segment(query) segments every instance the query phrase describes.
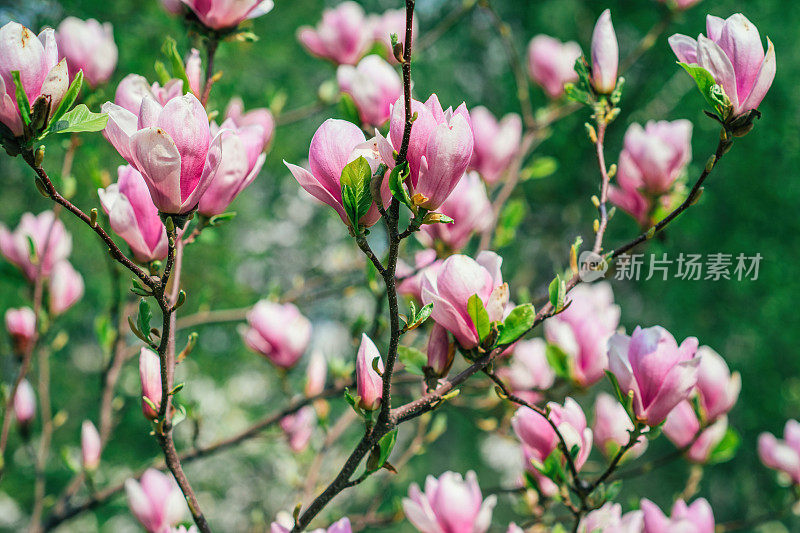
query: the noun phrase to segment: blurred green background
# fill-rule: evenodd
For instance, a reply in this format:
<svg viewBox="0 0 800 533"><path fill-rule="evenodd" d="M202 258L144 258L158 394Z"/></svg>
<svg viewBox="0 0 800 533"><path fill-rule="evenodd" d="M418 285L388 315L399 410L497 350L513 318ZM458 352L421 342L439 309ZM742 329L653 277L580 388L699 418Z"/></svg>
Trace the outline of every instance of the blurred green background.
<svg viewBox="0 0 800 533"><path fill-rule="evenodd" d="M697 493L711 500L718 522L750 519L783 507L787 492L759 462L754 444L761 430L780 434L786 419L800 416L800 314L796 310L800 291L799 154L800 54L795 47L800 7L784 0L705 0L677 18L668 31L695 35L705 29L705 13L726 17L740 10L776 45L778 67L776 80L760 109L764 115L751 134L739 140L711 176L699 205L680 218L648 251L676 258L680 252L763 255L757 281L612 281L625 326L662 324L680 340L692 334L718 351L743 378L742 395L729 420L743 441L735 460L706 469ZM330 210L309 202L281 162L303 162L314 130L326 118L340 113L333 105L301 121L278 127L266 166L254 184L232 206L239 214L232 222L208 232L187 251L184 280L189 297L182 313L245 307L270 294L278 296L318 279L361 280L363 264L339 219ZM534 155L555 158L559 168L546 178L522 182L513 196L524 201L526 215L513 240L499 249L513 293L543 294L554 272L567 268L568 247L577 234L589 239L595 211L588 199L597 189L596 161L582 127L589 114L584 109L557 123ZM52 355L52 404L63 423L56 428L48 476L49 492L59 492L72 476L61 456L77 454L81 420L96 419L103 356L93 326L109 307L110 289L106 255L92 234L65 215L75 245L71 259L87 281L86 297L57 323L53 332L68 331L70 343ZM264 107L285 95L287 111L315 104L319 85L335 76L335 67L306 53L294 38L297 26L317 23L323 9L337 2L277 0L275 10L252 24L258 43L223 43L216 64L225 73L212 92L211 107L222 111L231 96L240 95L248 107ZM274 368L242 346L236 323L200 326L200 344L178 374L188 382L183 394L198 419L178 427L178 448L188 446L195 430L201 443L228 435L283 404L286 396ZM293 458L276 428L232 451L190 464L187 469L211 522L220 531L262 531L278 510L291 510L300 499L305 473L317 451L313 448ZM485 105L497 115L519 111L505 51L488 14L477 6L414 59L414 94L422 100L435 91L444 105ZM359 515L376 502L380 513L392 513L411 482L422 483L426 474L474 469L484 489L509 482L498 466L509 442L476 429L489 412L461 405L444 407L449 429L394 477L382 474L336 500L319 521L323 525L344 514ZM104 94L111 101L117 81L132 71L155 80L153 65L165 35L175 36L183 53L191 46L180 20L167 15L156 0L16 0L0 6L0 24L11 18L35 29L56 24L66 15L112 22L120 54L118 69ZM676 64L663 35L628 73L621 115L607 133L607 159L615 161L628 123L688 117L695 124L690 179L697 175L717 144L718 126L702 114L703 99ZM650 0L504 0L495 3L522 55L529 39L540 32L579 42L586 51L595 19L604 8L611 7L623 57L661 19L663 6ZM122 479L160 454L139 409L136 358L123 369L118 402L120 420L95 483L99 488ZM355 358L350 328L358 330L375 305L366 290L303 297L296 303L315 323L314 346L332 357ZM6 459L12 464L0 485L0 530L15 531L24 524L32 502L33 465L29 451L14 433ZM95 188L122 160L99 134L83 134L73 171L79 187L74 201L86 211L99 204ZM42 212L51 205L37 193L29 168L3 155L0 159L0 221L14 227L24 211ZM648 477L626 482L620 500L627 507L646 496L665 508L685 486L690 467L678 461ZM122 496L64 525L59 531L137 531ZM22 304L30 297L20 275L3 260L0 283L0 310ZM417 0L421 37L463 5L453 0ZM320 479L329 479L359 435L352 426L338 447L325 456ZM501 495L491 530L504 531L509 520L524 521L513 496ZM612 246L633 236L638 228L621 212L613 220L606 241ZM44 166L57 175L64 146L50 141ZM15 372L7 341L3 341L2 374L6 384ZM799 521L785 518L758 531L793 531L800 527ZM402 7L400 2L364 0L367 13ZM646 457L658 457L674 449L664 438L652 443ZM407 521L364 530L413 531ZM531 93L536 107L547 105L545 95L536 87ZM303 368L290 372L289 381L299 391ZM590 413L591 394L576 394ZM333 400L333 416L343 412L344 401ZM410 427L401 429L401 440L412 437Z"/></svg>

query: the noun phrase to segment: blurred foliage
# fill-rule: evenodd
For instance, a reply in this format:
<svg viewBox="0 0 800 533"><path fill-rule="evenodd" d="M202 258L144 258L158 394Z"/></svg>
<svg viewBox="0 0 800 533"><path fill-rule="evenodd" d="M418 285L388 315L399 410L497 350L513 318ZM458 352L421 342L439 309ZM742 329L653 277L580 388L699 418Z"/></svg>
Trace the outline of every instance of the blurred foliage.
<svg viewBox="0 0 800 533"><path fill-rule="evenodd" d="M755 443L759 431L781 432L785 419L800 417L800 358L796 352L800 320L795 303L800 292L799 156L800 51L794 47L800 7L784 0L706 0L678 17L669 30L695 35L705 29L705 12L723 16L742 10L775 44L779 66L775 83L760 108L764 116L750 135L740 139L711 176L699 205L680 218L648 251L675 259L680 252L763 255L758 281L613 281L625 326L662 324L680 340L692 334L721 353L732 368L742 372L744 387L731 421L744 443L734 461L707 468L699 492L710 500L719 522L750 518L781 506L785 492L757 459ZM181 313L244 307L269 294L281 295L315 285L323 275L333 275L332 286L361 278L362 263L337 215L308 201L281 162L302 162L316 126L339 111L334 107L278 129L264 171L233 207L238 216L188 248L184 279L189 298ZM553 273L568 267L569 246L577 234L589 239L595 211L588 198L597 192L596 162L582 126L588 115L583 109L556 124L535 155L558 169L545 178L523 181L512 198L525 212L513 238L503 239L504 272L516 296L528 290L535 298L544 296ZM69 217L62 217L74 238L73 264L89 280L85 299L58 321L56 330L69 333L69 344L52 355L52 404L64 423L56 428L48 476L49 491L58 492L72 477L60 454L78 454L80 422L85 418L96 419L103 356L92 327L112 300L108 260L96 238ZM328 2L278 0L273 12L252 22L258 43L223 43L216 63L224 74L212 93L211 108L223 110L230 97L240 94L248 107L262 107L285 97L287 111L315 104L318 86L336 75L333 65L309 56L294 38L297 26L316 23ZM198 327L201 342L178 373L188 384L181 394L197 416L178 427L179 448L190 444L194 432L202 443L227 435L284 403L283 384L272 367L244 348L234 323ZM296 463L275 428L233 451L190 464L187 469L207 513L220 531L263 530L277 511L293 509L315 450L305 451ZM487 13L476 7L428 48L415 55L413 78L418 98L436 92L444 104L487 105L496 115L519 111L512 76L503 47ZM131 71L155 79L153 65L165 36L175 36L183 53L191 46L179 19L166 15L156 0L16 0L0 7L0 24L11 18L36 29L70 15L113 22L120 62L111 84L101 89L97 100L113 99L114 84ZM422 483L426 474L475 469L483 488L499 486L498 452L488 461L483 451L497 449L497 439L477 430L484 412L462 405L445 407L449 430L387 483L384 473L340 498L321 517L320 524L343 514L358 515L374 504L381 513L394 511L412 481ZM717 144L718 126L702 114L703 99L672 57L664 34L628 73L621 117L609 128L606 158L615 161L628 123L687 117L695 123L690 178L697 175ZM504 0L496 3L522 55L529 39L540 32L579 42L587 51L593 23L603 8L611 7L623 57L661 19L663 5L649 0ZM119 422L95 484L100 487L159 456L139 409L136 358L125 366L120 385ZM335 326L373 315L372 297L362 290L301 298L297 305L315 321L315 347L350 361L356 352L348 332ZM79 187L74 201L86 210L99 205L95 190L112 176L122 161L100 135L83 134L73 172ZM12 531L32 504L33 464L28 450L13 434L8 459L14 466L0 484L0 527ZM20 161L0 156L2 223L14 227L24 211L41 212L51 205L36 192L30 170ZM690 467L678 462L649 477L626 482L619 501L633 505L643 495L666 507L685 485ZM60 531L135 531L122 496L66 525ZM0 265L0 309L19 305L29 297L21 276L5 260ZM417 0L422 37L462 5L456 0ZM358 436L353 427L324 462L321 479L330 477ZM611 247L636 233L635 224L620 211L612 221L606 241ZM497 532L517 516L511 496L501 496L494 521ZM45 164L57 178L63 147L49 144ZM399 1L364 0L368 13L401 6ZM655 458L673 448L661 438L646 455ZM14 363L6 356L0 360L4 381L9 382ZM397 450L414 434L412 426L402 426ZM372 530L412 531L407 521ZM534 105L545 106L544 93L533 88ZM299 391L302 368L287 377ZM343 401L333 400L335 418L346 407ZM590 394L577 394L589 412ZM796 520L785 522L789 529L800 527Z"/></svg>

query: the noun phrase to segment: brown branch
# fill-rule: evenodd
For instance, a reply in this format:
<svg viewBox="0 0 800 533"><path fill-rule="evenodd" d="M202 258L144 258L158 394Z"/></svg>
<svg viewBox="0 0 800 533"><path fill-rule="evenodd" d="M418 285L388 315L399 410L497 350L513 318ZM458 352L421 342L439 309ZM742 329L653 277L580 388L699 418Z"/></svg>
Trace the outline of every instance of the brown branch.
<svg viewBox="0 0 800 533"><path fill-rule="evenodd" d="M596 229L595 242L593 248L594 254L599 254L602 250L602 245L603 239L608 223L608 213L607 206L610 177L605 163L604 146L604 140L608 122L603 114L598 111L596 120L597 124L596 137L594 141L599 168L601 175L600 199L597 207L599 215L599 223Z"/></svg>
<svg viewBox="0 0 800 533"><path fill-rule="evenodd" d="M266 429L280 421L284 417L295 413L302 408L318 400L340 396L346 387L342 386L331 386L318 395L308 398L302 398L294 401L284 408L269 415L258 421L247 428L231 436L204 446L197 446L180 454L178 458L183 462L190 462L224 451L258 436ZM45 522L45 528L49 531L64 522L86 511L96 508L124 490L124 483L119 483L93 493L83 502L77 505L72 505L68 503L61 509L56 508ZM161 459L138 471L130 477L139 478L149 468L158 468L164 471L167 467ZM351 382L345 386L353 386Z"/></svg>
<svg viewBox="0 0 800 533"><path fill-rule="evenodd" d="M213 70L215 54L217 50L219 42L216 36L212 35L208 35L206 48L207 54L206 77L201 99L201 102L204 108L207 104L210 96L211 89L214 83L214 72Z"/></svg>

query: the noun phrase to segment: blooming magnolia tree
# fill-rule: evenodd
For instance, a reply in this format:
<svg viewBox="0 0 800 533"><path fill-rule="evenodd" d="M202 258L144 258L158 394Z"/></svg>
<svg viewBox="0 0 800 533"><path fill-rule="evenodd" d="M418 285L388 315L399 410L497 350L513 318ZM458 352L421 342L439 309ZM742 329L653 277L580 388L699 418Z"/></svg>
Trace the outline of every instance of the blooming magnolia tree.
<svg viewBox="0 0 800 533"><path fill-rule="evenodd" d="M698 176L684 177L691 155L692 122L684 119L630 125L620 154L606 154L605 139L625 103L624 71L667 30L662 23L622 61L609 9L599 16L586 53L579 44L540 34L529 40L527 73L504 23L488 0L463 7L486 10L504 38L516 83L521 113L498 118L488 109L414 92L412 77L417 38L423 39L412 0L381 15L367 15L357 3L344 2L324 12L318 25L298 28L297 39L313 55L336 63L337 98L346 118L322 120L309 142L307 161L283 162L300 187L333 210L366 264L367 277L357 282L377 297L374 321L352 325L358 347L345 354L307 353L317 327L285 293L266 297L243 313L242 343L270 363L285 387L287 403L245 430L212 443L175 442L175 426L192 414L182 396L200 377L189 373L179 383L175 372L203 339L178 335L178 314L192 295L183 289L182 266L205 235L233 217L228 206L257 178L267 156L277 121L266 108L248 110L235 98L221 114L208 101L221 74L214 60L219 47L254 39L245 21L269 13L272 1L168 1L163 7L182 18L198 48L180 51L172 38L165 42L166 63L156 62L157 82L132 72L121 80L111 101L100 104L92 90L110 80L118 55L110 25L70 18L37 34L13 20L0 29L0 140L9 157L21 157L31 170L33 184L50 203L46 211L24 214L14 231L0 225L0 250L30 284L30 299L5 312L15 360L4 403L0 452L0 476L18 476L16 447L31 446L37 460L29 529L49 530L126 492L130 511L148 532L211 531L223 508L209 513L201 482L186 475L183 463L226 450L272 426L282 429L294 454L309 448L318 424L327 427L324 447L340 446L343 427L358 424L361 436L336 464L331 478L321 478L321 454L309 466L297 506L268 519L272 533L318 529L338 533L405 520L424 533L482 533L488 530L614 532L715 531L715 517L709 502L688 487L667 513L640 493L635 504L615 501L623 480L679 458L701 466L731 458L738 440L726 417L738 398L742 381L720 354L694 337L679 340L661 326L645 324L625 333L610 282L596 280L628 252L647 243L697 202L706 180L738 138L752 131L777 69L774 47L743 14L706 18L706 35L669 37L669 46L704 98L707 116L719 124L718 144ZM596 153L598 194L589 195L597 211L592 239L563 243L565 271L556 273L541 301L509 286L501 257L491 249L495 236L507 228L502 216L532 153L552 123L573 112L585 115L587 144ZM109 355L97 419L81 423L79 464L71 463L73 479L58 492L48 492L47 468L54 422L50 406L48 361L53 323L79 301L95 273L78 273L69 262L72 245L63 218L75 218L99 239L116 266L131 279L127 297L112 309L100 336ZM384 483L445 430L434 411L464 408L467 402L501 413L479 429L512 437L520 469L514 486L482 489L474 472L436 472L408 486L401 514L337 516L335 497L364 489L362 482L381 475ZM113 405L120 373L138 357L142 433L151 433L163 453L150 465L116 482L101 474L109 460L102 456L120 414ZM95 207L71 202L76 183L52 179L44 148L64 134L71 138L60 175L67 176L81 138L101 133L120 156L107 166L117 179L98 190ZM788 420L783 440L764 433L757 443L763 462L800 488L800 424ZM642 226L627 242L608 243L604 236L617 206ZM516 524L491 520L501 491L518 497ZM662 436L676 445L673 456L649 459L647 443ZM541 111L532 108L531 80L551 99ZM668 19L697 1L668 2ZM685 15L701 26L703 16L693 9Z"/></svg>

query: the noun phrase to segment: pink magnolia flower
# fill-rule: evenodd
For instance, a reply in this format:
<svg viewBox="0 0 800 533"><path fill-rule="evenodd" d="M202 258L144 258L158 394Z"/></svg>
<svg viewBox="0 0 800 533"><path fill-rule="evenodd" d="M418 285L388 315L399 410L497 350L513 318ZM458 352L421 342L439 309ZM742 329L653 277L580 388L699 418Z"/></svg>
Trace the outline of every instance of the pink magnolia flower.
<svg viewBox="0 0 800 533"><path fill-rule="evenodd" d="M758 453L763 465L788 475L792 482L796 485L800 485L800 422L790 419L785 424L783 436L783 440L778 439L770 433L761 433L758 440Z"/></svg>
<svg viewBox="0 0 800 533"><path fill-rule="evenodd" d="M209 217L223 213L238 195L254 181L264 164L266 157L263 141L265 136L262 127L258 125L245 126L238 128L232 119L226 119L220 128L213 122L210 130L212 135L216 135L222 130L226 131L222 138L222 158L217 171L210 184L200 199L198 210L200 214Z"/></svg>
<svg viewBox="0 0 800 533"><path fill-rule="evenodd" d="M360 119L364 124L376 127L383 125L390 117L392 104L403 95L403 85L399 75L393 67L378 55L368 55L361 60L356 67L345 64L339 66L337 70L337 81L342 92L351 96L358 110Z"/></svg>
<svg viewBox="0 0 800 533"><path fill-rule="evenodd" d="M617 181L623 189L637 189L652 195L659 195L668 192L691 159L691 145L692 123L687 120L678 120L674 121L649 121L644 128L637 124L632 124L627 130L624 140L624 148L620 155L617 176Z"/></svg>
<svg viewBox="0 0 800 533"><path fill-rule="evenodd" d="M470 115L472 126L474 144L470 168L478 171L488 184L493 184L500 180L519 149L522 131L522 123L518 114L507 114L499 122L486 107L478 106L471 110Z"/></svg>
<svg viewBox="0 0 800 533"><path fill-rule="evenodd" d="M343 120L327 119L317 130L312 138L309 150L309 171L285 161L284 163L301 186L312 196L335 209L345 224L350 225L342 202L340 177L343 169L350 162L364 156L374 174L382 161L378 148L378 140L374 138L367 141L362 131L352 123ZM381 216L374 202L369 211L360 219L359 224L366 227L374 225ZM381 192L384 205L387 205L391 194L388 188L388 179L383 179L384 186Z"/></svg>
<svg viewBox="0 0 800 533"><path fill-rule="evenodd" d="M701 359L698 369L697 390L705 419L710 421L716 419L730 411L737 401L741 387L741 375L737 372L731 373L723 358L716 352L708 346L701 346L698 350L698 355Z"/></svg>
<svg viewBox="0 0 800 533"><path fill-rule="evenodd" d="M641 227L645 227L649 226L652 204L651 200L644 195L641 191L634 187L628 186L617 187L611 184L608 191L609 200L621 209L633 217Z"/></svg>
<svg viewBox="0 0 800 533"><path fill-rule="evenodd" d="M315 28L303 26L298 29L297 37L301 44L311 53L321 58L330 59L333 63L355 65L358 61L368 50L372 41L371 28L367 22L363 8L353 1L348 1L338 4L334 9L327 9L323 11L322 19Z"/></svg>
<svg viewBox="0 0 800 533"><path fill-rule="evenodd" d="M70 77L74 78L78 71L83 71L84 78L91 86L95 87L109 80L116 66L118 57L118 50L113 37L113 29L111 24L107 22L102 24L94 19L82 20L71 16L66 18L60 23L56 32L56 38L58 46L59 58L66 58Z"/></svg>
<svg viewBox="0 0 800 533"><path fill-rule="evenodd" d="M27 380L23 379L20 383L15 394L12 405L15 418L20 425L26 426L34 419L36 412L36 400L33 388Z"/></svg>
<svg viewBox="0 0 800 533"><path fill-rule="evenodd" d="M143 347L140 351L139 366L140 381L142 390L142 410L145 417L152 420L157 418L161 403L162 393L162 388L160 364L159 356L153 351ZM145 398L147 398L156 409L152 408Z"/></svg>
<svg viewBox="0 0 800 533"><path fill-rule="evenodd" d="M697 381L697 370L700 358L695 356L698 345L697 338L689 337L679 346L672 335L660 325L648 328L637 327L630 337L623 334L614 334L609 341L609 369L616 376L623 394L633 391L633 407L636 418L647 425L654 426L660 424L677 404L689 397Z"/></svg>
<svg viewBox="0 0 800 533"><path fill-rule="evenodd" d="M102 207L109 217L111 227L128 245L137 261L144 263L166 258L168 248L166 231L151 198L149 190L143 177L135 168L129 165L118 166L118 180L104 189L97 189Z"/></svg>
<svg viewBox="0 0 800 533"><path fill-rule="evenodd" d="M245 20L257 18L270 12L274 6L273 0L182 0L194 13L203 25L211 29L220 30L234 28Z"/></svg>
<svg viewBox="0 0 800 533"><path fill-rule="evenodd" d="M437 209L451 193L463 175L471 158L474 144L471 121L464 102L454 112L451 107L444 111L435 93L424 104L412 99L412 112L417 114L417 118L413 123L407 157L409 163L411 191L412 195L420 194L425 198L417 205L432 210ZM380 147L386 163L392 168L396 164L390 155L393 147L401 147L405 121L405 107L402 97L393 105L390 123L390 143L381 143Z"/></svg>
<svg viewBox="0 0 800 533"><path fill-rule="evenodd" d="M621 509L621 505L617 503L608 502L601 507L587 514L581 521L577 531L579 533L641 533L643 526L643 512L639 510L629 512L623 515Z"/></svg>
<svg viewBox="0 0 800 533"><path fill-rule="evenodd" d="M81 441L82 463L84 469L90 471L95 470L99 465L102 447L100 436L94 424L88 420L82 422L81 433Z"/></svg>
<svg viewBox="0 0 800 533"><path fill-rule="evenodd" d="M153 99L145 97L142 101L138 116L124 108L109 102L101 107L110 116L104 134L124 159L141 173L149 189L153 202L161 213L173 215L184 215L194 210L203 194L214 178L221 160L221 133L212 139L205 110L197 98L191 93L169 100L163 107Z"/></svg>
<svg viewBox="0 0 800 533"><path fill-rule="evenodd" d="M611 19L611 11L607 8L598 19L593 32L591 49L592 65L592 84L597 93L606 94L612 93L616 86L619 56L618 45L616 36Z"/></svg>
<svg viewBox="0 0 800 533"><path fill-rule="evenodd" d="M373 341L366 334L362 334L361 343L357 354L356 367L356 376L357 394L360 399L359 404L362 409L372 411L377 409L381 402L383 382L381 375L384 369L384 365L379 352ZM377 359L377 363L375 365L380 372L376 372L373 361Z"/></svg>
<svg viewBox="0 0 800 533"><path fill-rule="evenodd" d="M421 290L421 284L426 272L437 273L441 266L442 261L438 260L436 251L432 249L426 249L415 253L415 266L411 267L399 258L396 271L398 281L397 290L399 294L412 297L418 301L422 301Z"/></svg>
<svg viewBox="0 0 800 533"><path fill-rule="evenodd" d="M517 410L511 422L515 433L522 443L527 457L542 464L547 458L559 445L559 440L555 431L546 419L538 413L527 407L521 406ZM564 400L563 406L551 401L548 405L550 412L550 418L555 424L570 450L575 446L579 446L579 451L574 460L576 468L580 469L585 463L591 451L593 439L592 429L588 428L585 416L579 404L569 397Z"/></svg>
<svg viewBox="0 0 800 533"><path fill-rule="evenodd" d="M682 34L674 34L669 39L669 43L674 53L680 61L705 68L722 88L731 102L733 115L738 116L757 109L772 84L776 71L775 51L772 42L767 38L767 51L765 55L758 29L741 12L724 19L710 15L707 16L707 36L699 35L697 40Z"/></svg>
<svg viewBox="0 0 800 533"><path fill-rule="evenodd" d="M421 284L422 292L422 300L425 305L433 303L431 318L437 323L453 334L459 344L466 349L477 347L480 341L476 327L468 312L468 299L476 293L483 303L488 313L490 321L502 321L509 298L508 284L503 283L500 267L502 260L496 253L484 251L480 253L476 261L465 255L452 255L443 262L438 272L426 271Z"/></svg>
<svg viewBox="0 0 800 533"><path fill-rule="evenodd" d="M640 504L643 513L644 525L643 533L667 533L679 531L689 533L715 533L715 523L712 508L704 498L700 498L687 506L683 500L677 500L672 508L671 517L666 517L656 504L644 498Z"/></svg>
<svg viewBox="0 0 800 533"><path fill-rule="evenodd" d="M312 435L316 421L316 416L314 408L308 404L295 413L284 417L280 421L280 426L287 438L291 450L296 453L302 452L308 445Z"/></svg>
<svg viewBox="0 0 800 533"><path fill-rule="evenodd" d="M493 215L492 206L486 191L486 187L477 172L467 172L459 181L451 193L437 211L451 217L455 222L445 224L441 223L423 226L418 236L422 242L428 245L432 245L437 241L443 243L451 250L457 251L465 247L474 233L482 232L491 224Z"/></svg>
<svg viewBox="0 0 800 533"><path fill-rule="evenodd" d="M163 533L182 520L186 513L186 504L180 489L171 476L150 467L142 476L139 482L132 478L125 480L125 487L129 509L136 518L149 533Z"/></svg>
<svg viewBox="0 0 800 533"><path fill-rule="evenodd" d="M513 522L511 522L508 527L506 531L506 533L525 533L523 529Z"/></svg>
<svg viewBox="0 0 800 533"><path fill-rule="evenodd" d="M607 344L608 340L619 325L620 308L613 303L613 293L609 282L599 282L592 284L580 284L570 292L571 304L562 312L545 322L545 336L550 343L558 346L569 357L569 368L572 379L581 386L588 386L600 380L608 367Z"/></svg>
<svg viewBox="0 0 800 533"><path fill-rule="evenodd" d="M32 346L37 334L36 330L37 322L36 316L31 308L27 307L22 307L17 309L9 308L5 314L5 322L7 330L13 342L15 352L19 354L26 353Z"/></svg>
<svg viewBox="0 0 800 533"><path fill-rule="evenodd" d="M84 282L82 276L72 266L67 260L62 260L54 266L49 279L49 310L51 314L56 315L63 313L80 300L84 293Z"/></svg>
<svg viewBox="0 0 800 533"><path fill-rule="evenodd" d="M288 369L296 364L307 348L311 335L312 324L306 317L302 315L297 307L290 303L280 304L266 300L261 300L254 305L247 315L247 320L250 327L246 332L244 338L245 342L250 349L264 356L279 368Z"/></svg>
<svg viewBox="0 0 800 533"><path fill-rule="evenodd" d="M528 67L531 78L542 87L550 98L555 99L561 96L564 92L564 84L578 81L578 76L574 69L575 62L582 54L580 46L575 41L563 42L546 35L537 35L530 42L528 46Z"/></svg>
<svg viewBox="0 0 800 533"><path fill-rule="evenodd" d="M630 439L629 431L633 431L634 427L623 406L614 398L608 394L602 392L597 395L594 409L595 413L594 422L592 426L595 441L598 448L608 457L614 457L620 449L626 445ZM637 442L625 455L622 459L633 459L643 454L647 447L648 442L646 436L640 436Z"/></svg>
<svg viewBox="0 0 800 533"><path fill-rule="evenodd" d="M330 525L327 529L323 528L320 528L310 531L310 533L352 533L352 528L349 519L345 517ZM270 533L290 533L295 521L287 513L284 518L280 513L278 519L279 520L272 523L270 529Z"/></svg>
<svg viewBox="0 0 800 533"><path fill-rule="evenodd" d="M387 56L391 58L390 62L396 62L391 45L391 34L397 34L399 41L404 43L406 32L406 14L405 9L390 9L379 15L377 14L369 15L368 22L372 30L372 38L374 42L384 47ZM415 43L419 33L419 26L417 17L414 17L412 27L412 43Z"/></svg>
<svg viewBox="0 0 800 533"><path fill-rule="evenodd" d="M474 471L468 471L465 480L460 474L448 471L436 478L429 475L426 479L424 493L415 482L410 486L408 498L403 498L403 508L407 518L421 533L485 533L490 525L492 512L496 503L496 495L491 495L484 500Z"/></svg>
<svg viewBox="0 0 800 533"><path fill-rule="evenodd" d="M162 88L158 82L151 84L143 76L136 74L129 74L121 80L116 89L114 103L137 116L141 107L142 102L145 97L149 97L154 99L162 106L172 99L183 95L183 81L176 79L172 79Z"/></svg>
<svg viewBox="0 0 800 533"><path fill-rule="evenodd" d="M38 98L50 99L50 115L56 110L69 86L69 79L67 61L63 59L59 62L59 54L54 30L50 28L44 30L37 36L27 28L11 20L0 28L0 123L4 124L16 136L23 135L23 123L16 102L16 90L12 75L12 71L18 71L23 89L32 108Z"/></svg>
<svg viewBox="0 0 800 533"><path fill-rule="evenodd" d="M437 377L443 377L447 375L453 362L455 353L455 346L450 340L447 330L435 322L430 333L427 345L427 365Z"/></svg>
<svg viewBox="0 0 800 533"><path fill-rule="evenodd" d="M555 372L547 362L546 353L546 344L543 339L536 338L517 342L513 347L513 353L511 357L509 366L501 368L498 372L507 382L514 393L523 397L528 401L535 402L540 399L539 391L547 390L553 385L555 378Z"/></svg>
<svg viewBox="0 0 800 533"><path fill-rule="evenodd" d="M707 428L694 440L701 426L692 406L688 401L683 401L676 406L667 416L663 427L663 431L667 438L680 449L692 444L686 454L687 459L692 462L702 464L708 461L713 451L722 440L727 432L728 424L727 417L723 415Z"/></svg>
<svg viewBox="0 0 800 533"><path fill-rule="evenodd" d="M327 361L325 357L321 352L316 351L310 356L306 372L305 396L310 397L317 396L323 392L325 388L325 384L327 377Z"/></svg>
<svg viewBox="0 0 800 533"><path fill-rule="evenodd" d="M60 220L56 219L52 211L45 211L36 216L31 213L24 213L17 228L12 233L0 222L0 252L12 263L21 269L27 278L31 281L35 280L39 273L45 277L50 275L55 265L68 257L72 249L72 242L71 237ZM33 242L33 250L30 249Z"/></svg>
<svg viewBox="0 0 800 533"><path fill-rule="evenodd" d="M237 128L244 128L248 126L261 126L263 134L262 145L266 151L273 137L275 129L275 121L270 111L265 108L258 108L245 112L242 100L237 97L233 97L226 108L225 115L226 120L230 119Z"/></svg>

